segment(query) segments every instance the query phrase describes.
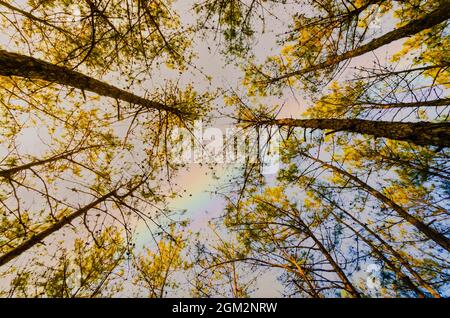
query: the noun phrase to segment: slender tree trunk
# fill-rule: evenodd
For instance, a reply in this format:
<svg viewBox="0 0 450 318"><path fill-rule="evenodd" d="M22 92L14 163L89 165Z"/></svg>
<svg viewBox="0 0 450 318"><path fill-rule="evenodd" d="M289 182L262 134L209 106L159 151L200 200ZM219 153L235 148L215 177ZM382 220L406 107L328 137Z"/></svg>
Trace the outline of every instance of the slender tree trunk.
<svg viewBox="0 0 450 318"><path fill-rule="evenodd" d="M374 231L373 231L363 223L356 218L347 211L331 200L330 200L320 193L319 194L321 197L326 199L333 206L337 208L350 218L381 243L400 263L403 266L409 271L422 287L430 292L435 298L441 298L438 292L426 282L421 277L400 254L396 251ZM338 215L331 211L334 217L340 222L345 225L372 248L372 250L384 260L388 265L408 286L422 297L425 296L409 278L388 259L384 255L378 248L373 241L363 236L351 226L344 221Z"/></svg>
<svg viewBox="0 0 450 318"><path fill-rule="evenodd" d="M362 235L350 225L348 224L333 212L331 213L337 221L344 225L348 228L358 237L367 244L378 257L386 263L388 267L392 269L399 278L412 290L418 294L420 298L425 298L425 294L414 284L408 276L407 276L390 260L376 247L372 241Z"/></svg>
<svg viewBox="0 0 450 318"><path fill-rule="evenodd" d="M368 102L357 102L349 104L337 104L329 102L324 103L337 106L345 106L349 107L353 106L358 107L362 107L365 109L380 109L403 108L412 108L425 107L442 106L446 106L450 105L450 98L443 98L441 99L437 99L425 101L411 102L386 103L379 103L367 101Z"/></svg>
<svg viewBox="0 0 450 318"><path fill-rule="evenodd" d="M306 153L302 152L301 154L306 157L311 159L319 163L323 166L339 174L348 178L367 192L376 198L381 202L385 204L397 212L399 216L408 222L415 227L427 237L433 241L441 246L448 251L450 251L450 240L442 234L425 224L421 221L409 213L403 208L387 197L380 192L373 188L363 181L351 174L346 171L339 168L333 165L327 163Z"/></svg>
<svg viewBox="0 0 450 318"><path fill-rule="evenodd" d="M314 65L270 79L268 82L273 83L293 76L297 76L334 66L341 62L364 54L375 50L394 41L411 36L424 30L428 29L445 21L450 18L450 2L447 0L442 0L438 8L420 19L414 20L405 25L387 33L380 37L372 40L368 43L339 55L333 55L326 58L324 62Z"/></svg>
<svg viewBox="0 0 450 318"><path fill-rule="evenodd" d="M302 228L310 238L314 241L318 248L333 268L336 273L342 281L346 289L352 296L356 298L361 298L360 294L353 285L340 267L334 260L325 247L309 228L302 220L298 220Z"/></svg>
<svg viewBox="0 0 450 318"><path fill-rule="evenodd" d="M180 110L173 107L138 96L119 88L93 78L73 70L24 55L10 52L4 50L0 50L0 76L14 76L32 79L37 79L79 89L83 91L90 91L102 96L108 97L138 105L151 109L169 112L180 116L187 116L190 114L184 113Z"/></svg>
<svg viewBox="0 0 450 318"><path fill-rule="evenodd" d="M280 119L256 121L255 124L260 125L277 125L283 127L298 127L316 129L323 129L335 131L345 131L355 133L367 134L376 137L381 137L396 140L410 142L418 145L427 146L450 147L450 122L435 123L423 122L411 122L407 123L399 122L374 121L358 119L300 119L287 118Z"/></svg>
<svg viewBox="0 0 450 318"><path fill-rule="evenodd" d="M66 216L64 216L58 221L52 224L46 229L34 235L28 239L0 257L0 267L16 257L20 255L40 242L77 218L84 215L97 206L102 203L113 197L119 200L120 204L124 204L121 200L131 195L148 180L149 176L145 176L133 186L130 182L129 185L131 188L124 194L120 196L117 192L121 187L120 186L106 194L98 198L89 204L81 208ZM127 186L123 187L127 189Z"/></svg>
<svg viewBox="0 0 450 318"><path fill-rule="evenodd" d="M8 252L0 256L0 266L4 265L13 259L17 257L43 240L63 227L68 224L76 218L85 214L90 210L112 197L116 195L116 189L102 196L89 204L78 210L77 210L69 215L63 217L58 221L49 226L48 228L34 235L19 245Z"/></svg>
<svg viewBox="0 0 450 318"><path fill-rule="evenodd" d="M0 170L0 178L8 178L17 173L21 171L25 170L41 165L46 165L44 164L55 162L62 159L66 159L70 157L75 154L82 152L82 151L98 147L101 145L91 146L83 147L62 153L63 154L56 155L46 159L34 161L20 166L16 166L8 169Z"/></svg>

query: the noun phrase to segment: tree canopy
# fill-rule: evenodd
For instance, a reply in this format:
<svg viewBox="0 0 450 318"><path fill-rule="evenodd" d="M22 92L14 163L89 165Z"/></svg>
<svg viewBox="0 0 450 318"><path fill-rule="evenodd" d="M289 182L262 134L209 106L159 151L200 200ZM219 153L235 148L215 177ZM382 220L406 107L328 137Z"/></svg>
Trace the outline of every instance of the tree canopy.
<svg viewBox="0 0 450 318"><path fill-rule="evenodd" d="M450 280L450 207L449 34L450 0L191 0L0 0L0 297L105 297L136 296L251 297L260 295L296 297L449 297ZM214 207L205 202L194 208L189 204L201 199L191 195L205 168L216 184L205 191L211 194ZM265 161L277 152L276 171L265 172ZM201 209L211 210L208 220L198 225ZM181 210L173 206L178 198L187 198ZM187 162L182 153L194 149L194 158ZM198 123L232 130L203 129ZM187 180L190 169L201 172ZM176 137L181 129L188 135ZM379 268L375 278L370 269Z"/></svg>

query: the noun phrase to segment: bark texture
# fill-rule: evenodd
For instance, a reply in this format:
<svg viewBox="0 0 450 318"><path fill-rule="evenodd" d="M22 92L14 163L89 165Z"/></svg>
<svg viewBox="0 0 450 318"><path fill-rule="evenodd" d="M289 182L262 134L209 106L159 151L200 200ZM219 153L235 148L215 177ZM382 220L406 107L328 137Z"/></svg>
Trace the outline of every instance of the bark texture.
<svg viewBox="0 0 450 318"><path fill-rule="evenodd" d="M280 126L309 128L314 129L324 129L336 131L345 131L370 135L377 137L382 137L390 139L410 142L422 146L427 146L450 147L450 122L435 123L425 122L398 122L376 121L357 119L299 119L287 118L263 122L263 124L272 124Z"/></svg>
<svg viewBox="0 0 450 318"><path fill-rule="evenodd" d="M400 39L411 36L441 23L450 18L450 1L446 0L442 0L438 8L432 12L420 19L414 20L405 25L387 33L382 36L371 41L359 47L339 55L328 56L324 62L314 65L292 72L270 79L269 82L273 83L293 76L297 76L323 69L336 65L341 62L373 51L383 46Z"/></svg>
<svg viewBox="0 0 450 318"><path fill-rule="evenodd" d="M170 112L179 116L189 115L176 108L138 96L134 94L81 73L62 66L55 65L39 59L16 53L9 52L4 50L0 50L0 76L14 76L32 79L37 79L79 89L83 91L89 91L102 96L108 97L138 105L151 109Z"/></svg>
<svg viewBox="0 0 450 318"><path fill-rule="evenodd" d="M13 259L17 257L43 240L63 227L68 224L79 216L83 215L98 205L104 202L110 198L116 195L116 191L112 191L94 201L80 209L64 217L55 223L51 225L46 229L32 236L28 239L19 245L8 252L0 256L0 266L4 265Z"/></svg>

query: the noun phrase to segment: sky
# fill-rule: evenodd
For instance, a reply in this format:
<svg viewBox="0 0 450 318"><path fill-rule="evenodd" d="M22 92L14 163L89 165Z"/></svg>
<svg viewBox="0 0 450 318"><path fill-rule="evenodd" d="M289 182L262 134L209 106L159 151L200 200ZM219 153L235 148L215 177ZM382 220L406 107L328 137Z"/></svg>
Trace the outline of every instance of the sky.
<svg viewBox="0 0 450 318"><path fill-rule="evenodd" d="M190 229L209 236L208 222L222 215L226 203L222 196L213 194L217 189L226 186L231 178L239 175L238 165L226 164L213 168L218 179L213 178L211 171L207 165L200 166L196 163L191 163L186 170L181 171L174 182L187 192L182 196L169 202L169 206L176 210L187 210L183 216L191 220ZM210 38L194 40L194 50L200 54L194 64L205 73L211 75L213 79L212 86L217 87L239 89L242 85L242 65L238 63L231 63L224 58L215 44L212 35ZM256 60L263 61L268 56L279 52L280 46L276 44L277 36L287 30L292 10L297 9L288 7L274 11L276 19L268 19L267 28L273 32L267 32L255 39L254 54ZM299 92L287 92L277 103L285 105L277 117L299 117L309 106L308 99ZM350 63L348 69L354 66L369 66L377 58L381 59L388 58L390 52L396 52L400 47L403 41L397 41L372 53L353 59ZM282 289L276 278L275 273L270 272L259 280L255 296L264 297L278 296ZM175 5L179 10L183 21L192 21L193 15L189 9L192 1L176 1ZM148 231L142 223L138 230L137 243L144 246L150 240ZM226 127L231 127L229 119L217 118L203 128L217 127L225 131ZM389 20L376 26L374 33L383 33L393 25ZM210 84L204 81L199 77L196 86L200 91L203 87L208 90ZM347 71L339 75L344 78L351 76L351 71ZM223 102L218 98L217 103L218 109L223 109ZM358 276L364 277L368 274L363 271ZM268 175L268 179L273 179L275 175Z"/></svg>
<svg viewBox="0 0 450 318"><path fill-rule="evenodd" d="M179 172L174 181L181 196L169 201L168 207L176 211L187 210L180 218L186 218L190 220L189 229L195 232L199 232L203 235L209 235L208 222L222 215L226 202L222 196L215 194L216 190L226 186L231 178L238 176L239 170L236 164L218 164L211 170L208 164L191 163L184 169ZM193 50L197 52L198 56L194 62L195 66L204 73L212 76L212 82L208 81L194 70L190 70L181 76L182 80L188 82L194 82L196 90L200 91L218 88L227 88L240 89L242 85L242 66L238 61L231 62L225 59L220 52L213 35L206 38L194 38ZM276 18L267 18L267 32L255 39L254 53L256 60L263 61L267 56L278 52L279 47L276 43L277 35L284 32L290 22L291 11L297 9L287 6L282 9L274 11ZM288 93L277 102L285 105L278 117L299 117L308 107L308 99L299 92L294 95ZM369 66L377 58L385 59L392 52L396 52L403 42L397 41L372 53L353 59L349 66ZM259 280L259 289L255 296L265 297L276 296L279 292L280 288L272 272ZM23 132L22 145L31 152L40 150L36 145L37 140L43 137L37 133L38 128L31 128ZM182 24L194 22L194 15L190 9L193 1L179 0L175 2L175 7L181 15ZM138 246L145 247L152 244L152 238L145 223L139 223L136 227L136 235L135 240ZM218 128L225 132L226 127L231 127L229 119L220 117L207 124L204 128L213 127ZM388 20L387 22L377 26L378 32L383 33L393 25ZM8 48L8 36L0 36L0 46ZM225 110L223 99L218 98L215 102L218 109ZM163 71L162 78L169 78L174 76L173 72ZM340 75L343 78L350 75L348 71ZM14 1L19 5L26 1ZM53 137L48 135L43 139ZM2 150L0 146L0 155Z"/></svg>
<svg viewBox="0 0 450 318"><path fill-rule="evenodd" d="M186 209L193 222L192 226L197 230L206 224L207 220L219 215L223 209L223 199L210 193L217 187L225 186L230 176L235 176L238 172L235 165L221 165L214 167L214 172L220 179L215 180L206 165L201 166L197 163L191 163L185 170L180 172L176 179L181 188L187 190L187 194L181 198L174 199L169 205L177 209ZM242 86L242 65L238 63L229 63L219 51L220 47L215 46L214 36L212 35L207 39L202 38L194 39L194 51L198 52L198 58L194 61L195 66L213 77L212 85L200 77L189 75L187 79L197 81L196 87L199 91L210 88L238 88ZM255 40L254 50L252 52L257 60L262 61L268 56L279 52L280 47L276 42L279 35L286 31L291 20L291 12L296 9L295 6L287 6L281 9L273 11L276 18L267 18L267 29L272 31L258 36ZM277 103L284 106L277 117L299 117L309 106L308 99L299 92L286 92ZM390 52L396 52L400 47L403 41L397 41L387 46L379 49L372 53L353 59L349 65L348 69L354 66L370 66L374 60L388 58ZM194 15L190 9L193 1L179 1L175 1L175 7L181 15L181 20L192 24ZM229 118L216 118L210 123L205 123L204 128L213 127L221 129L225 133L226 128L233 127ZM389 20L380 25L376 25L375 33L383 33L393 25ZM218 109L224 109L223 99L218 98L215 102ZM351 70L340 74L341 79L351 76Z"/></svg>

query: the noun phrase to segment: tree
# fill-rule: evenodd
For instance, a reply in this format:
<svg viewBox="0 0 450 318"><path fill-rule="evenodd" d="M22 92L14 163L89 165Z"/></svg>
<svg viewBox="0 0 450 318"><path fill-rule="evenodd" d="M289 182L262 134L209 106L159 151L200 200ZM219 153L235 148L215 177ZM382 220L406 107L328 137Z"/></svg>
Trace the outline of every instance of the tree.
<svg viewBox="0 0 450 318"><path fill-rule="evenodd" d="M137 256L135 260L136 272L134 279L134 283L144 288L150 298L161 298L166 297L171 290L175 290L180 287L178 281L174 276L187 270L191 265L184 258L183 253L187 244L185 234L182 229L177 230L174 224L170 227L170 232L163 233L162 239L157 242L157 247L153 250L146 248L143 255Z"/></svg>
<svg viewBox="0 0 450 318"><path fill-rule="evenodd" d="M22 44L27 43L29 50L24 54L1 51L1 84L2 144L8 152L1 158L0 191L1 205L0 266L7 271L14 268L17 258L23 259L43 252L43 260L50 259L51 254L44 251L56 247L55 237L89 236L96 240L97 233L107 226L121 227L123 231L118 235L129 244L136 220L151 221L158 225L158 214L169 213L164 206L165 200L173 194L159 191L164 185L157 177L165 170L168 183L178 167L169 148L169 137L175 125L189 125L207 109L210 94L200 95L189 85L183 86L165 81L163 89L144 90L145 98L129 92L131 85L142 92L142 78L158 67L157 60L166 62L168 67L182 70L189 63L188 40L184 31L180 32L176 14L169 8L170 2L128 2L129 7L125 7L123 2L111 2L104 7L96 1L75 2L59 1L31 1L27 10L5 2L0 3L6 10L2 15L2 27L5 31L18 30L8 21L15 18L23 32L11 33L11 38L16 40L15 51L23 52ZM30 138L29 130L37 128L36 135L44 141L35 147L44 151L33 155L21 146L24 136ZM123 76L125 89L94 79L95 75L99 77L111 77L117 71ZM68 255L60 264L62 272L47 274L59 276L72 266ZM100 295L109 288L107 279L94 293ZM133 60L140 61L139 68L124 65ZM78 6L80 16L73 15L73 6ZM52 17L53 13L63 11L59 18ZM114 248L120 249L120 242L113 241ZM103 252L93 249L91 257ZM68 289L63 296L71 295L72 288ZM78 254L89 254L88 250L80 250ZM129 126L124 132L120 125ZM34 54L45 59L32 58ZM81 238L76 244L84 244Z"/></svg>
<svg viewBox="0 0 450 318"><path fill-rule="evenodd" d="M94 79L78 72L29 57L5 51L0 51L0 60L2 67L0 70L0 75L5 76L17 76L32 79L41 79L51 83L57 83L61 85L65 85L76 88L93 92L103 96L111 97L115 99L138 105L142 107L150 109L163 110L172 113L181 117L184 111L175 109L169 105L164 105L158 102L145 99L118 88Z"/></svg>
<svg viewBox="0 0 450 318"><path fill-rule="evenodd" d="M449 122L439 123L420 122L414 123L394 122L372 121L357 119L296 119L287 118L283 119L256 120L257 125L276 125L280 127L289 127L287 128L297 127L315 129L322 129L331 130L331 132L344 131L366 134L376 137L383 137L395 140L402 140L411 142L420 145L432 145L440 147L449 147L448 136L450 133L450 126Z"/></svg>
<svg viewBox="0 0 450 318"><path fill-rule="evenodd" d="M44 263L40 262L19 271L13 273L9 289L4 292L10 297L49 297L68 298L81 297L85 298L102 297L110 297L116 295L122 288L125 270L123 264L126 259L127 247L120 232L116 228L108 227L95 236L94 240L76 239L73 246L70 250L62 248L54 254L52 258L53 265L49 266Z"/></svg>
<svg viewBox="0 0 450 318"><path fill-rule="evenodd" d="M0 30L6 47L0 48L0 279L5 282L1 297L107 297L133 294L139 296L252 297L268 276L279 281L284 296L325 297L443 297L447 293L450 276L447 259L450 248L448 233L449 158L448 85L449 81L448 40L449 1L342 0L194 1L189 4L166 0L82 0L31 0L23 2L0 1ZM257 156L253 161L247 156L214 193L227 202L210 229L194 233L180 220L182 213L172 208L173 199L183 196L177 176L185 171L175 150L188 144L172 136L181 127L186 128L202 148L206 140L198 140L195 121L222 122L224 115L240 128L238 136L254 132L258 140L239 143L239 136L230 145ZM275 177L264 175L264 157L273 151L269 144L280 138L280 168ZM231 81L208 71L216 62L213 52L220 52L220 65L236 74ZM380 267L380 286L375 290L366 283L368 267ZM154 244L136 244L143 227Z"/></svg>
<svg viewBox="0 0 450 318"><path fill-rule="evenodd" d="M293 285L299 292L315 297L324 297L328 291L333 291L354 297L361 297L360 293L352 283L340 264L340 260L336 260L333 256L334 252L327 247L327 237L322 236L320 228L323 225L319 219L311 220L302 215L304 211L288 201L282 189L277 187L265 189L262 194L254 193L247 201L241 202L239 206L230 206L230 212L227 216L226 225L238 232L239 238L248 249L251 256L242 258L241 261L248 261L262 266L277 267L286 272L288 276L284 280L286 284ZM324 276L327 271L330 275Z"/></svg>
<svg viewBox="0 0 450 318"><path fill-rule="evenodd" d="M191 291L192 297L212 297L219 294L222 297L245 298L250 297L251 293L256 289L255 283L260 275L264 274L264 271L259 270L258 266L252 265L248 257L246 248L236 237L223 239L218 231L220 224L217 227L210 223L210 229L213 235L211 240L205 237L200 236L195 245L196 249L195 257L193 262L193 281Z"/></svg>

